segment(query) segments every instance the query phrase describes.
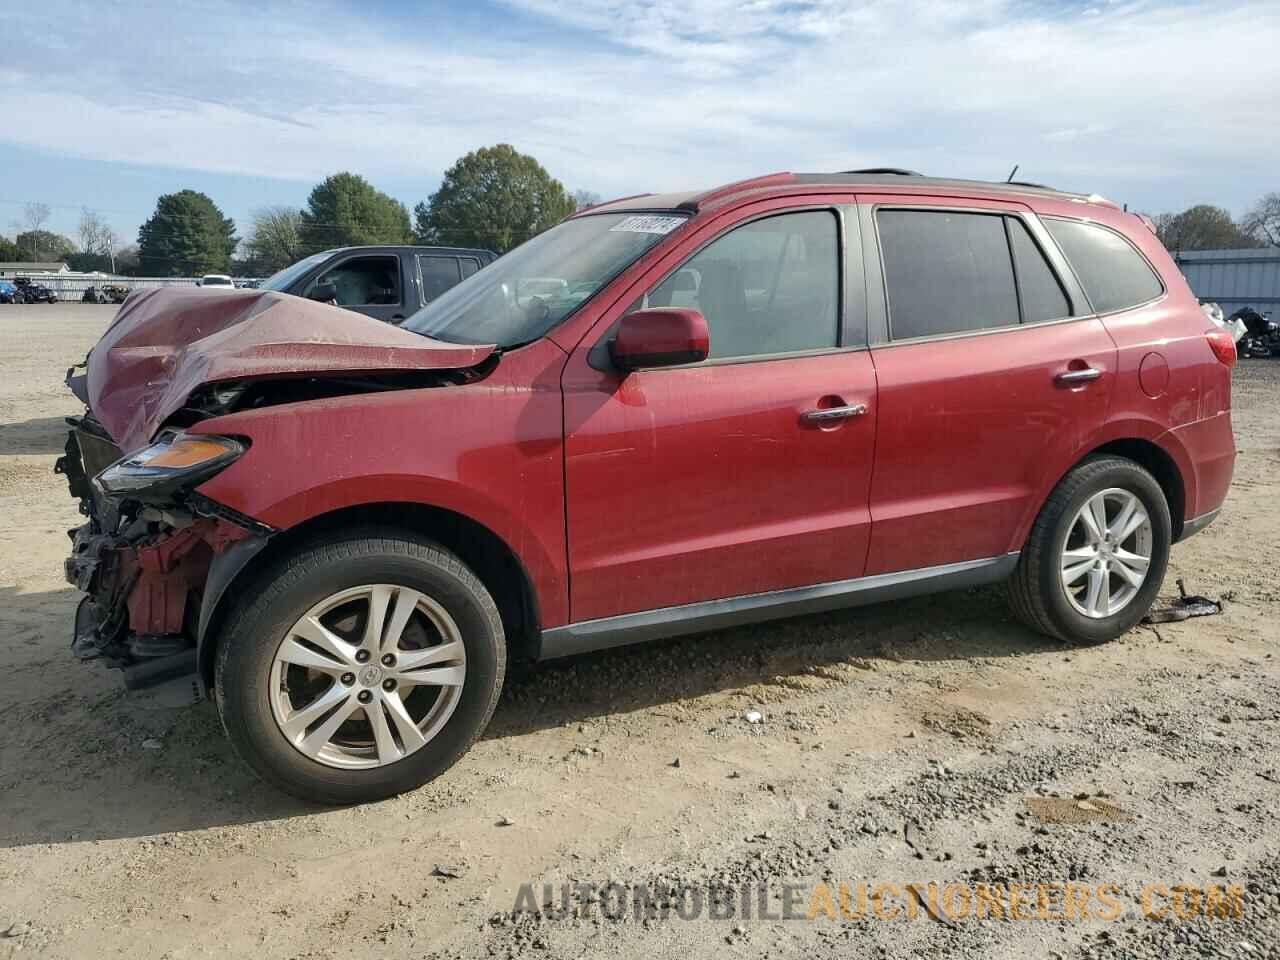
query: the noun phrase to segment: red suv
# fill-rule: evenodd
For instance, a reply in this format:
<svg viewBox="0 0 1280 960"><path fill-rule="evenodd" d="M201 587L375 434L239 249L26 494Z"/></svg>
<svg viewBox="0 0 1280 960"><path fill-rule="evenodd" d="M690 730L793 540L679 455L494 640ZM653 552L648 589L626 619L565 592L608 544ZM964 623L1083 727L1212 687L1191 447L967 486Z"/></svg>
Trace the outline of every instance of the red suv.
<svg viewBox="0 0 1280 960"><path fill-rule="evenodd" d="M1135 625L1157 595L1172 545L1216 516L1232 478L1231 337L1213 328L1149 225L1102 199L1022 184L986 184L873 171L825 175L778 174L702 192L630 197L581 212L508 254L395 327L272 291L149 291L132 294L72 384L89 403L59 464L90 520L74 533L67 577L87 593L75 617L74 652L123 666L129 687L167 682L214 693L229 738L254 770L289 792L330 803L369 800L415 787L449 768L481 733L494 709L510 655L550 658L649 639L1007 579L1015 611L1032 629L1073 642L1107 641Z"/></svg>

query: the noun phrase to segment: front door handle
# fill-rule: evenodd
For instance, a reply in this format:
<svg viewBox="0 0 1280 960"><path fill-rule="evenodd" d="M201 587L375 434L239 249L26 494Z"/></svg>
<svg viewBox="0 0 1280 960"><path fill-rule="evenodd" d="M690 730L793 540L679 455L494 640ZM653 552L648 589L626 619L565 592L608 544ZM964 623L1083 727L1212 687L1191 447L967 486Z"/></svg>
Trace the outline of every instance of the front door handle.
<svg viewBox="0 0 1280 960"><path fill-rule="evenodd" d="M1099 379L1102 375L1102 370L1089 367L1083 369L1063 371L1055 376L1055 382L1062 385L1071 386L1089 382Z"/></svg>
<svg viewBox="0 0 1280 960"><path fill-rule="evenodd" d="M867 405L859 403L850 405L806 410L800 415L803 423L820 424L865 415L868 411Z"/></svg>

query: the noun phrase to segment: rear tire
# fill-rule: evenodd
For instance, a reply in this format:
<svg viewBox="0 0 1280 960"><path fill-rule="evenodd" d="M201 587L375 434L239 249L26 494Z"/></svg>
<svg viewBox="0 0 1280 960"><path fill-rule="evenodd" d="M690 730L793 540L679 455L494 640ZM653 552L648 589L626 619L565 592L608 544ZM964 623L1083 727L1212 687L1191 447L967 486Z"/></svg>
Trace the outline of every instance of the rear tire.
<svg viewBox="0 0 1280 960"><path fill-rule="evenodd" d="M1010 602L1015 615L1032 630L1069 642L1088 644L1111 641L1136 625L1154 603L1166 572L1172 532L1169 506L1163 491L1149 471L1130 460L1110 455L1088 459L1070 472L1051 493L1032 527L1009 583ZM1126 530L1140 520L1143 512L1147 522ZM1098 523L1097 505L1106 522ZM1129 516L1120 514L1132 506Z"/></svg>
<svg viewBox="0 0 1280 960"><path fill-rule="evenodd" d="M230 613L219 635L215 673L216 700L223 725L238 755L265 780L302 799L335 805L374 801L411 790L442 774L470 748L492 717L504 679L506 651L502 624L494 601L479 579L455 556L434 543L397 531L365 528L306 545L269 568L247 598Z"/></svg>

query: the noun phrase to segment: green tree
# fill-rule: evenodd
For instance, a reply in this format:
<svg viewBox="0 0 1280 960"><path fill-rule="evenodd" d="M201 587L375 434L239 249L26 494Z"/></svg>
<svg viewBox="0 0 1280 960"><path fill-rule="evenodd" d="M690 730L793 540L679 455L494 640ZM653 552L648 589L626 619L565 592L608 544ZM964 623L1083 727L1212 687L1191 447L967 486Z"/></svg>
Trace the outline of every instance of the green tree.
<svg viewBox="0 0 1280 960"><path fill-rule="evenodd" d="M0 262L17 262L22 260L23 256L20 250L16 244L5 237L0 237Z"/></svg>
<svg viewBox="0 0 1280 960"><path fill-rule="evenodd" d="M43 262L57 262L64 261L74 253L76 248L73 242L64 236L42 229L35 229L19 233L15 238L15 244L20 254L19 259L24 261Z"/></svg>
<svg viewBox="0 0 1280 960"><path fill-rule="evenodd" d="M1177 214L1161 214L1154 218L1158 237L1169 251L1248 248L1256 245L1256 241L1247 234L1232 218L1229 211L1212 205L1200 204Z"/></svg>
<svg viewBox="0 0 1280 960"><path fill-rule="evenodd" d="M206 194L190 190L160 196L154 215L139 229L138 242L141 274L152 276L197 276L208 273L223 273L228 269L230 258L238 243L234 221L226 217Z"/></svg>
<svg viewBox="0 0 1280 960"><path fill-rule="evenodd" d="M311 191L306 209L302 211L300 228L302 252L311 253L336 246L409 243L412 236L408 213L402 203L376 189L360 176L347 172L341 172L327 178Z"/></svg>
<svg viewBox="0 0 1280 960"><path fill-rule="evenodd" d="M415 206L416 234L420 242L488 248L502 254L575 212L575 202L562 183L555 179L532 157L520 153L507 143L476 150L459 159L445 174L440 187L427 201Z"/></svg>

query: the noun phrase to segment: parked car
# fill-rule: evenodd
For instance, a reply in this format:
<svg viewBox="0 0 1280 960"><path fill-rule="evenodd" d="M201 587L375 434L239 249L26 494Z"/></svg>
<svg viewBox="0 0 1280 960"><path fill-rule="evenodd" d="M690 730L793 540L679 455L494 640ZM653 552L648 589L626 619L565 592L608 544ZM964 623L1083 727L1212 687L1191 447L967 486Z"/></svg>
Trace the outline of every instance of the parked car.
<svg viewBox="0 0 1280 960"><path fill-rule="evenodd" d="M225 291L229 291L237 289L231 277L227 275L209 274L202 277L197 281L197 285L203 289L207 289Z"/></svg>
<svg viewBox="0 0 1280 960"><path fill-rule="evenodd" d="M392 328L266 291L237 308L185 290L139 291L88 357L86 400L59 466L90 520L76 532L67 578L87 594L76 615L73 651L120 665L134 688L188 672L215 700L237 752L266 779L297 795L334 804L374 799L412 788L446 771L480 735L496 705L509 657L554 658L643 640L1007 580L1015 614L1032 630L1073 643L1105 642L1133 627L1157 597L1172 545L1213 522L1228 491L1235 456L1229 409L1233 340L1209 321L1168 254L1144 222L1104 199L1031 186L860 173L769 176L705 192L642 196L593 207L542 233ZM317 261L298 274L327 276Z"/></svg>
<svg viewBox="0 0 1280 960"><path fill-rule="evenodd" d="M0 280L0 304L10 304L23 302L21 295L17 287L11 282L4 280Z"/></svg>
<svg viewBox="0 0 1280 960"><path fill-rule="evenodd" d="M334 249L312 255L260 282L257 289L278 291L333 304L387 322L397 324L497 258L492 252L479 249L421 246L365 246Z"/></svg>
<svg viewBox="0 0 1280 960"><path fill-rule="evenodd" d="M29 303L58 303L58 295L47 286L23 277L14 278L14 283L17 287L22 297L22 302Z"/></svg>
<svg viewBox="0 0 1280 960"><path fill-rule="evenodd" d="M123 285L119 284L106 284L100 288L100 293L106 297L109 302L117 304L122 304L129 294L129 289Z"/></svg>

